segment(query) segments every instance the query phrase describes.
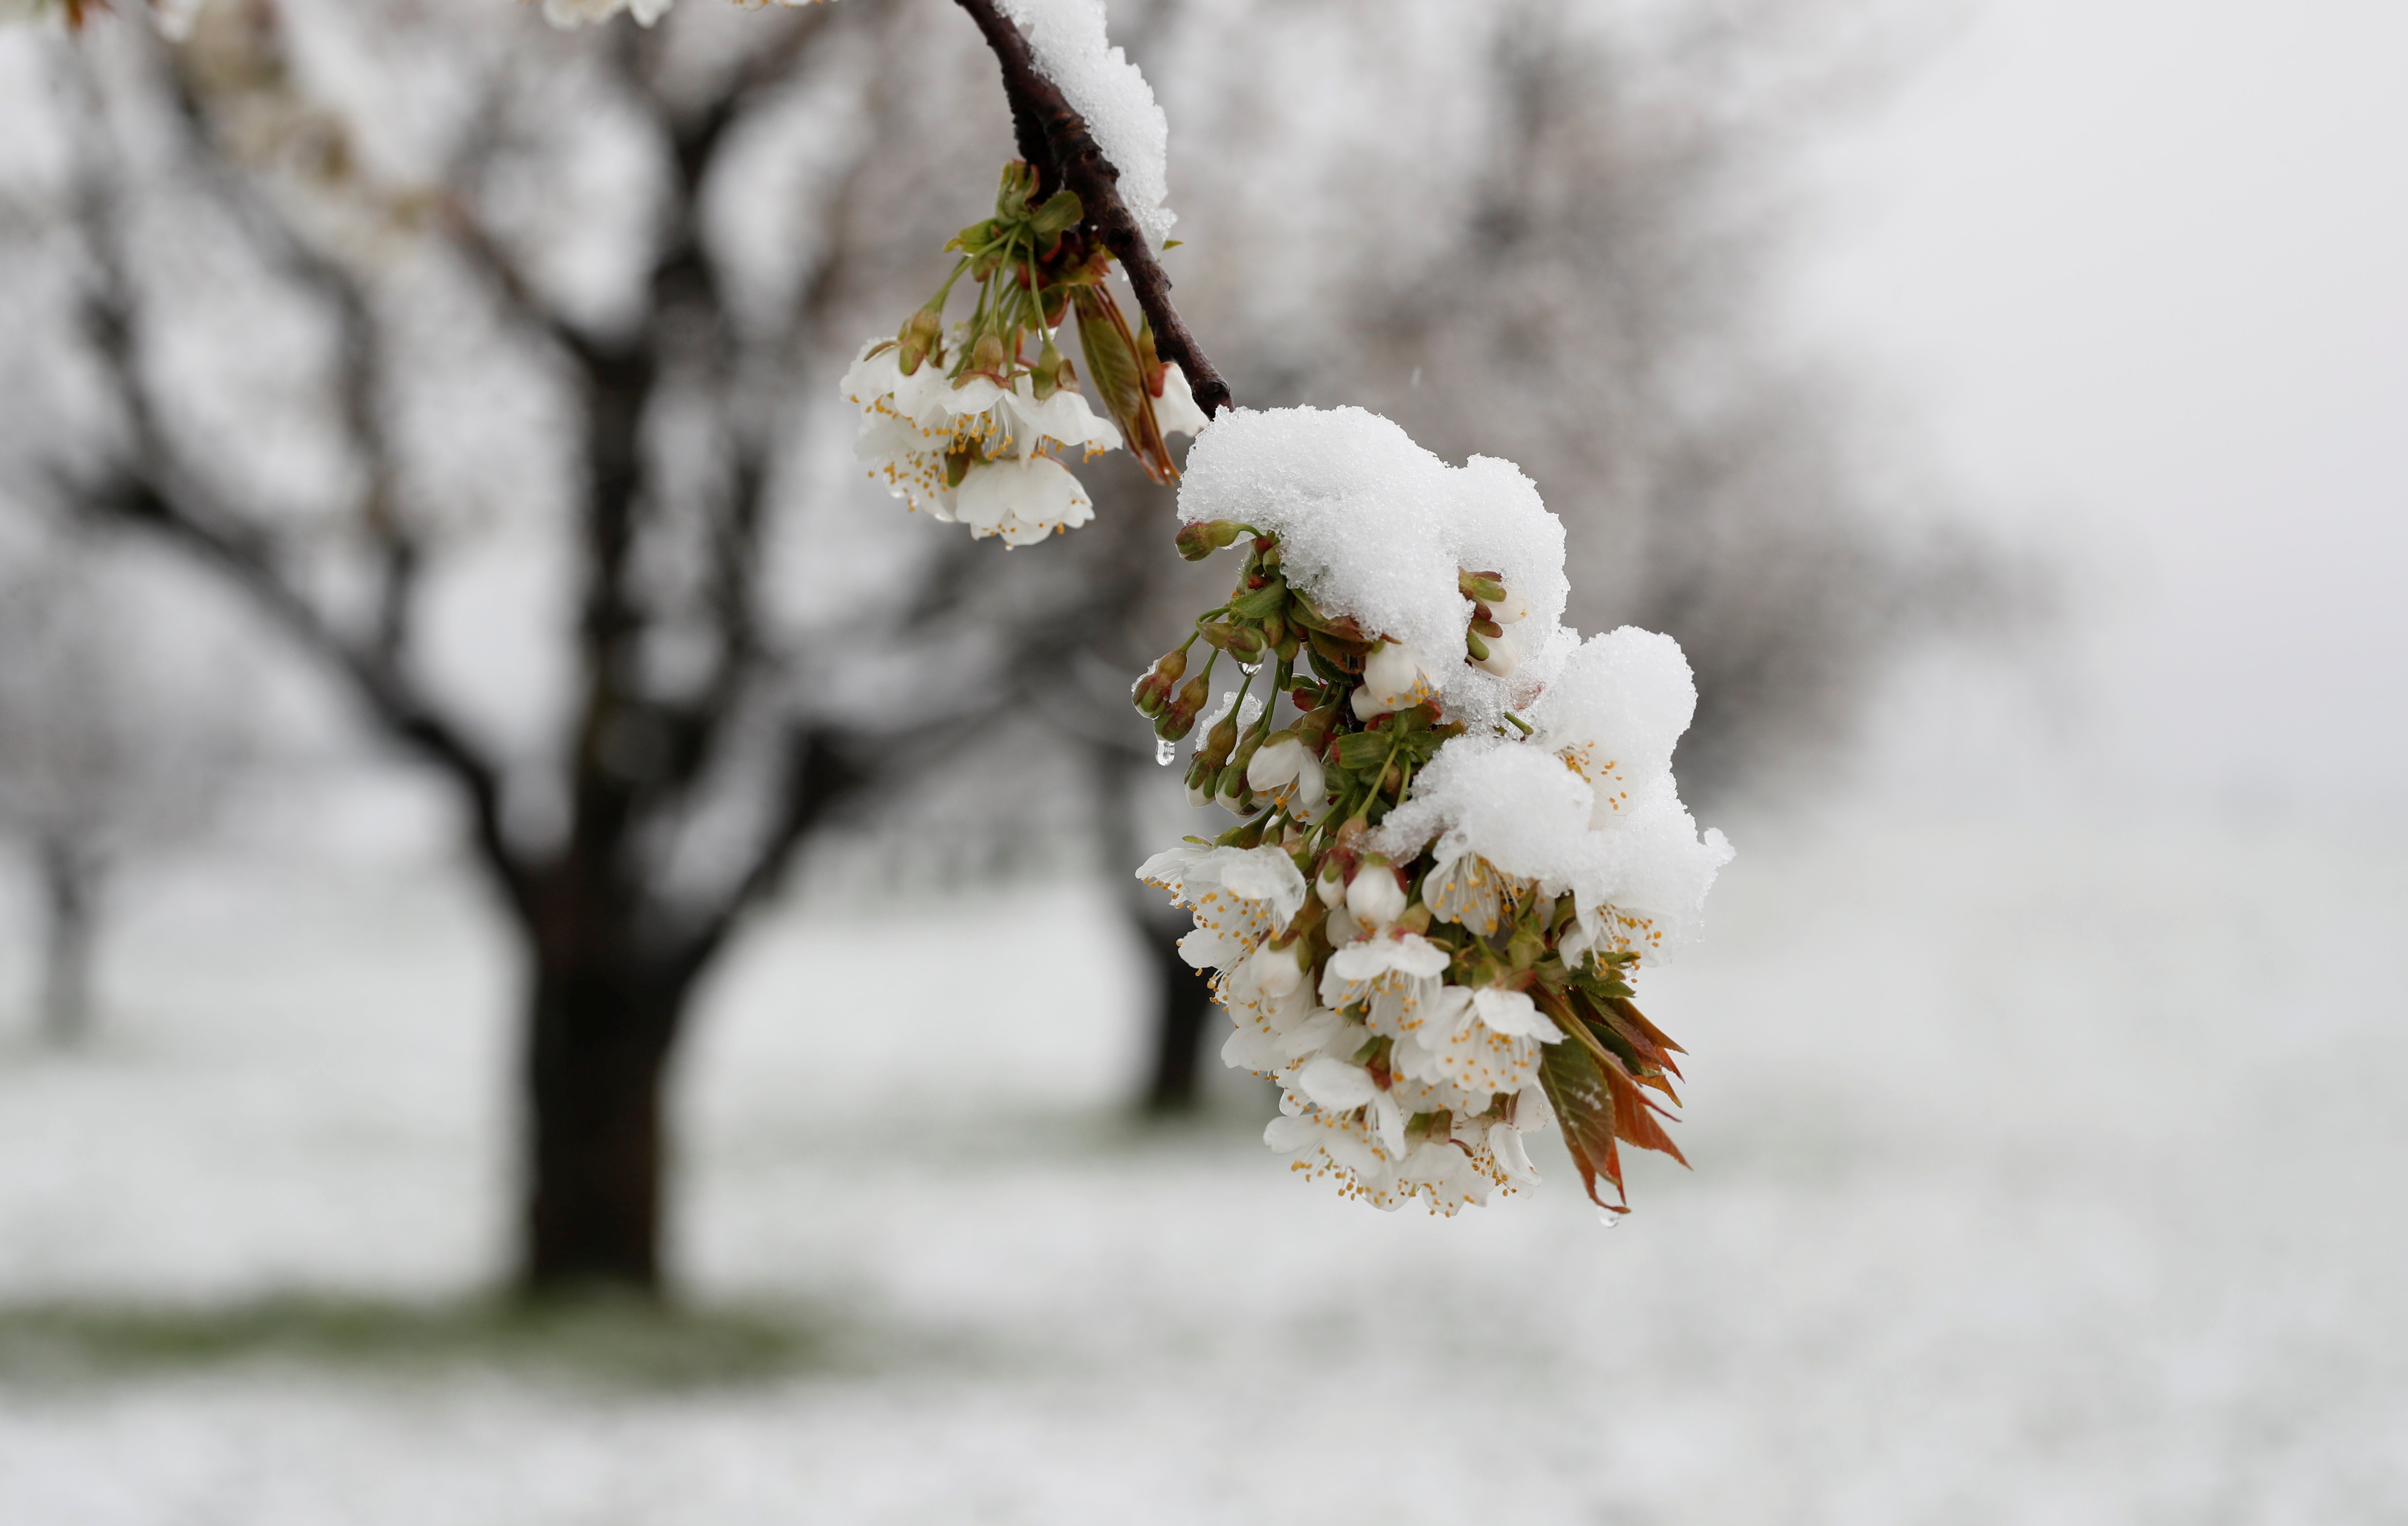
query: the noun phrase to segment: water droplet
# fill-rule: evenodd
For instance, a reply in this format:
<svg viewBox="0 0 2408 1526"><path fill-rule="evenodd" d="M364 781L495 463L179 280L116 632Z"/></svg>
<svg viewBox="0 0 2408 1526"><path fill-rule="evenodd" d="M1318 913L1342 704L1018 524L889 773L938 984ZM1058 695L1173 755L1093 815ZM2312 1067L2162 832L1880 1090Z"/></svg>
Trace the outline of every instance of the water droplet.
<svg viewBox="0 0 2408 1526"><path fill-rule="evenodd" d="M1625 1216L1614 1213L1609 1210L1600 1209L1598 1216L1602 1227L1611 1229L1619 1224Z"/></svg>
<svg viewBox="0 0 2408 1526"><path fill-rule="evenodd" d="M1168 739L1157 738L1155 752L1155 760L1158 766L1168 766L1174 762L1177 749L1175 742Z"/></svg>
<svg viewBox="0 0 2408 1526"><path fill-rule="evenodd" d="M1259 662L1250 664L1240 662L1239 665L1240 671L1250 677L1259 673L1263 665Z"/></svg>

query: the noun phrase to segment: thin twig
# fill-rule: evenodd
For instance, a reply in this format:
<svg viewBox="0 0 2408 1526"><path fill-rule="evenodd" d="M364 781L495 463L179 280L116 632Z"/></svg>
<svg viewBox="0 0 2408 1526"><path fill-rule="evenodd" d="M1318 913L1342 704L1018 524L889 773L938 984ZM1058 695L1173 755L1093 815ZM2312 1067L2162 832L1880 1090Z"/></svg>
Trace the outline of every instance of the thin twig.
<svg viewBox="0 0 2408 1526"><path fill-rule="evenodd" d="M999 61L1021 154L1039 169L1041 183L1060 182L1079 196L1088 223L1119 259L1153 330L1157 355L1180 366L1197 404L1208 418L1232 402L1228 386L1199 349L1170 301L1170 283L1117 192L1118 172L1095 143L1082 118L1068 104L1057 86L1039 69L1027 42L991 0L957 0L977 24Z"/></svg>

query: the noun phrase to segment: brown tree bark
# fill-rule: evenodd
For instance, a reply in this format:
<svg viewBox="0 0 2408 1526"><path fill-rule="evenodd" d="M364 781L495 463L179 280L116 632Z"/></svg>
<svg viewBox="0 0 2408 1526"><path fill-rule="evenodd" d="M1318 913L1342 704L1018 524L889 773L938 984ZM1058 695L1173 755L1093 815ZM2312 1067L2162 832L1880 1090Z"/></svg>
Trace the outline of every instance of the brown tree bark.
<svg viewBox="0 0 2408 1526"><path fill-rule="evenodd" d="M526 1178L521 1288L537 1295L606 1286L656 1294L663 1281L660 1253L666 1147L663 1094L667 1064L687 1002L687 982L673 970L615 958L579 966L539 965L530 982L523 1077Z"/></svg>
<svg viewBox="0 0 2408 1526"><path fill-rule="evenodd" d="M1191 1111L1198 1104L1200 1065L1215 1005L1205 975L1188 965L1177 947L1180 930L1151 918L1141 927L1156 982L1155 1041L1144 1101L1147 1113L1171 1115Z"/></svg>

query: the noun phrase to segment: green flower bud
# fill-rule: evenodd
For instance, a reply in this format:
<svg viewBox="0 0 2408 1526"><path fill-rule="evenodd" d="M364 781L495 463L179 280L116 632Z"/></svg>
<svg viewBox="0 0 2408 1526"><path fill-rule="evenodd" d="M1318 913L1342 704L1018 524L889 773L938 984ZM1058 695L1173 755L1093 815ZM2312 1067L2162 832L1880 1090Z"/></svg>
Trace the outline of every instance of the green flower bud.
<svg viewBox="0 0 2408 1526"><path fill-rule="evenodd" d="M1216 771L1226 765L1236 745L1238 731L1235 718L1233 714L1225 717L1212 727L1199 752L1199 756Z"/></svg>
<svg viewBox="0 0 2408 1526"><path fill-rule="evenodd" d="M1461 571L1459 575L1458 583L1459 590L1467 598L1493 607L1504 602L1508 593L1498 574L1491 572Z"/></svg>
<svg viewBox="0 0 2408 1526"><path fill-rule="evenodd" d="M1216 551L1232 545L1243 531L1242 526L1231 521L1208 521L1185 525L1177 534L1175 544L1181 555L1188 561L1201 561Z"/></svg>

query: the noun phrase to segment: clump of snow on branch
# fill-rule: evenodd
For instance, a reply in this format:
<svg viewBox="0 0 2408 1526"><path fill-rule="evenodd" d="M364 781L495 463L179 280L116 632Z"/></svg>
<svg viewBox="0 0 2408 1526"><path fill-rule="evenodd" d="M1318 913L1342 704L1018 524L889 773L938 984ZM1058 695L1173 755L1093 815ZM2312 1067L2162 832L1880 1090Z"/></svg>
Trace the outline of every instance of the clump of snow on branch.
<svg viewBox="0 0 2408 1526"><path fill-rule="evenodd" d="M1477 455L1453 468L1383 416L1351 408L1237 410L1199 436L1189 456L1178 512L1186 522L1238 520L1279 540L1287 579L1328 614L1346 617L1402 646L1451 712L1494 724L1504 709L1533 695L1572 642L1559 624L1569 597L1563 525L1544 506L1534 485L1511 462ZM1494 569L1518 599L1519 614L1501 642L1516 659L1469 667L1458 657L1472 603L1459 586L1458 569Z"/></svg>
<svg viewBox="0 0 2408 1526"><path fill-rule="evenodd" d="M1511 463L1482 458L1449 468L1388 421L1356 409L1226 413L1197 439L1181 495L1181 551L1194 560L1243 544L1244 563L1230 598L1139 681L1135 700L1168 743L1205 726L1189 763L1191 799L1219 801L1243 819L1214 842L1190 838L1139 871L1197 917L1181 950L1212 983L1234 1025L1224 1060L1279 1081L1283 1101L1265 1142L1351 1195L1387 1209L1417 1197L1445 1215L1537 1182L1520 1135L1558 1125L1593 1200L1621 1188L1620 1143L1674 1154L1651 1092L1674 1101L1678 1047L1631 1003L1633 977L1697 938L1710 885L1732 853L1719 832L1700 832L1679 799L1670 762L1697 701L1688 665L1670 638L1628 627L1582 641L1560 623L1568 596L1562 527ZM1199 716L1225 654L1244 677L1209 718ZM1211 651L1192 676L1187 654L1201 640Z"/></svg>
<svg viewBox="0 0 2408 1526"><path fill-rule="evenodd" d="M1039 67L1082 118L1099 148L1118 172L1118 192L1149 247L1160 250L1177 218L1167 207L1168 120L1140 70L1107 40L1105 0L999 0L999 8L1028 41Z"/></svg>

